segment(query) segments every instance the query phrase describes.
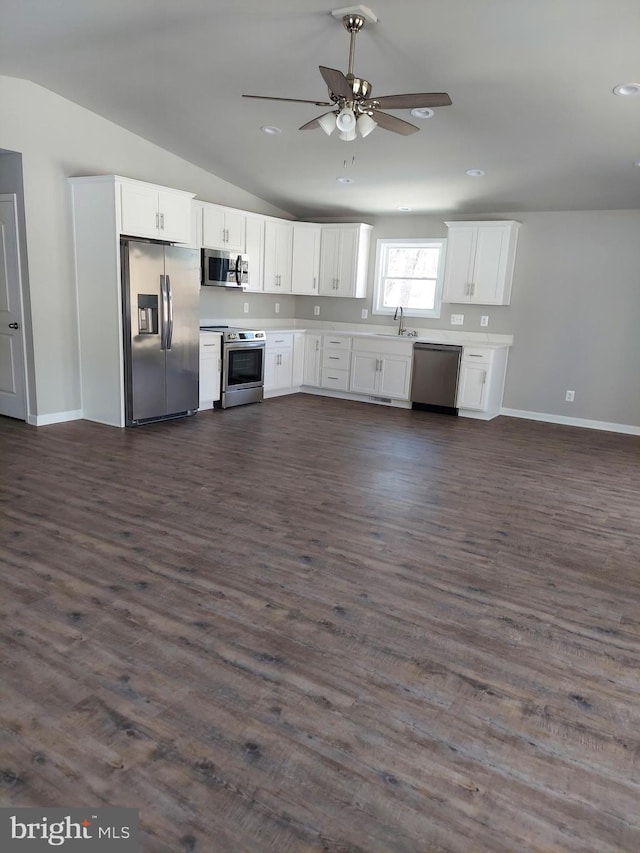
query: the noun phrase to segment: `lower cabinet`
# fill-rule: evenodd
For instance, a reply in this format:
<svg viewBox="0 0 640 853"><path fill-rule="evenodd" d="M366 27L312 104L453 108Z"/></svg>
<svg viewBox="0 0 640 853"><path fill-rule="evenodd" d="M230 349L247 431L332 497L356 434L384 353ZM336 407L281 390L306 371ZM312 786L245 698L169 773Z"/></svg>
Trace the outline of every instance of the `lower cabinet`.
<svg viewBox="0 0 640 853"><path fill-rule="evenodd" d="M322 334L305 334L304 348L303 384L312 387L319 387L321 374L322 360Z"/></svg>
<svg viewBox="0 0 640 853"><path fill-rule="evenodd" d="M378 341L374 338L354 338L350 375L349 391L401 400L409 400L412 362L412 343L404 341Z"/></svg>
<svg viewBox="0 0 640 853"><path fill-rule="evenodd" d="M220 400L221 386L221 334L212 332L202 332L200 336L199 379L199 409L212 408L215 401Z"/></svg>
<svg viewBox="0 0 640 853"><path fill-rule="evenodd" d="M265 356L264 393L277 392L290 392L299 388L303 383L304 357L304 340L305 336L303 332L267 332Z"/></svg>
<svg viewBox="0 0 640 853"><path fill-rule="evenodd" d="M457 403L459 410L466 410L461 414L484 419L489 419L499 414L502 402L507 363L508 347L469 347L465 345L461 363Z"/></svg>
<svg viewBox="0 0 640 853"><path fill-rule="evenodd" d="M322 338L322 349L320 379L320 387L341 391L347 391L349 384L349 375L351 352L351 337L337 334L325 334Z"/></svg>

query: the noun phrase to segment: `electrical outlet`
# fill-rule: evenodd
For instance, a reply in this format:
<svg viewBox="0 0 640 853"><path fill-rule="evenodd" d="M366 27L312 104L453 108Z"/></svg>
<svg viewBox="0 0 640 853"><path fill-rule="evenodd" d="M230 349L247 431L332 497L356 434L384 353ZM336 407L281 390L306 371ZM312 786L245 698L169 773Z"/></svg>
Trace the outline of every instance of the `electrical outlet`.
<svg viewBox="0 0 640 853"><path fill-rule="evenodd" d="M487 327L489 324L489 316L487 315L482 315L480 319L480 326L483 327Z"/></svg>
<svg viewBox="0 0 640 853"><path fill-rule="evenodd" d="M464 314L452 314L450 320L450 325L463 325L464 321Z"/></svg>
<svg viewBox="0 0 640 853"><path fill-rule="evenodd" d="M313 312L315 316L321 315L320 314L320 306L318 305L314 305Z"/></svg>
<svg viewBox="0 0 640 853"><path fill-rule="evenodd" d="M244 301L243 308L244 313L249 313L249 303Z"/></svg>
<svg viewBox="0 0 640 853"><path fill-rule="evenodd" d="M363 308L361 312L361 318L363 319L367 319L368 317L368 310L369 309Z"/></svg>
<svg viewBox="0 0 640 853"><path fill-rule="evenodd" d="M565 396L565 401L569 402L573 402L575 398L575 391L573 390L567 390Z"/></svg>
<svg viewBox="0 0 640 853"><path fill-rule="evenodd" d="M274 305L274 310L277 315L280 311L280 304L276 302Z"/></svg>

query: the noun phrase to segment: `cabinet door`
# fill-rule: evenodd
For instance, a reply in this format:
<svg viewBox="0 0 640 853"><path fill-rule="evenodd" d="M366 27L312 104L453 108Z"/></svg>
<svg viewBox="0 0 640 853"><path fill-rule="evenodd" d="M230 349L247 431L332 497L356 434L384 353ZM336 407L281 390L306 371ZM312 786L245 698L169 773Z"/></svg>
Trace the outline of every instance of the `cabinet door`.
<svg viewBox="0 0 640 853"><path fill-rule="evenodd" d="M396 357L386 355L381 360L381 368L379 371L380 376L378 389L381 396L407 400L409 399L412 359L407 357L400 356Z"/></svg>
<svg viewBox="0 0 640 853"><path fill-rule="evenodd" d="M294 223L293 228L292 271L292 293L314 295L318 293L318 286L320 255L320 242L321 226L304 223Z"/></svg>
<svg viewBox="0 0 640 853"><path fill-rule="evenodd" d="M307 334L305 338L304 363L303 376L303 384L315 387L320 387L321 351L321 335Z"/></svg>
<svg viewBox="0 0 640 853"><path fill-rule="evenodd" d="M360 393L371 394L376 393L379 372L380 360L375 354L354 352L352 356L350 378L349 390L355 393Z"/></svg>
<svg viewBox="0 0 640 853"><path fill-rule="evenodd" d="M269 292L284 293L291 292L291 280L292 242L293 226L288 223L275 222L267 220L265 224L264 269L264 291Z"/></svg>
<svg viewBox="0 0 640 853"><path fill-rule="evenodd" d="M224 241L224 211L215 205L205 204L203 208L203 246L207 248L214 248L225 249L226 245Z"/></svg>
<svg viewBox="0 0 640 853"><path fill-rule="evenodd" d="M135 184L123 183L120 188L121 192L121 233L131 236L158 238L160 220L158 202L158 191L143 184Z"/></svg>
<svg viewBox="0 0 640 853"><path fill-rule="evenodd" d="M358 245L359 229L355 227L342 227L339 232L339 246L337 270L337 285L334 296L351 296L355 294L356 276L356 269L358 257Z"/></svg>
<svg viewBox="0 0 640 853"><path fill-rule="evenodd" d="M474 253L477 239L477 228L473 226L466 227L457 225L449 228L445 264L443 302L468 302L470 298L470 286L472 282Z"/></svg>
<svg viewBox="0 0 640 853"><path fill-rule="evenodd" d="M191 213L192 209L191 198L184 196L166 192L159 192L158 197L159 223L159 236L163 239L173 242L191 243Z"/></svg>
<svg viewBox="0 0 640 853"><path fill-rule="evenodd" d="M200 348L200 359L199 398L200 408L211 407L212 403L220 399L220 344L205 344L201 343Z"/></svg>
<svg viewBox="0 0 640 853"><path fill-rule="evenodd" d="M338 268L340 237L340 231L336 228L323 228L321 230L320 275L320 284L319 291L321 295L326 295L330 296L335 295L336 291L338 276Z"/></svg>
<svg viewBox="0 0 640 853"><path fill-rule="evenodd" d="M470 365L463 362L461 366L460 381L457 406L463 408L478 410L484 410L486 406L487 372L486 368L472 364Z"/></svg>
<svg viewBox="0 0 640 853"><path fill-rule="evenodd" d="M476 244L473 274L472 278L471 301L482 304L501 303L503 295L508 234L506 228L489 227L485 228L479 227Z"/></svg>
<svg viewBox="0 0 640 853"><path fill-rule="evenodd" d="M267 347L265 350L264 386L265 391L270 390L277 387L277 369L279 350Z"/></svg>
<svg viewBox="0 0 640 853"><path fill-rule="evenodd" d="M246 248L246 222L247 218L244 213L232 211L225 211L224 216L224 222L223 226L226 238L225 247L229 250L244 253Z"/></svg>
<svg viewBox="0 0 640 853"><path fill-rule="evenodd" d="M264 220L258 217L248 216L246 223L246 253L248 257L249 271L249 279L246 291L262 291L264 288L264 245L265 225Z"/></svg>

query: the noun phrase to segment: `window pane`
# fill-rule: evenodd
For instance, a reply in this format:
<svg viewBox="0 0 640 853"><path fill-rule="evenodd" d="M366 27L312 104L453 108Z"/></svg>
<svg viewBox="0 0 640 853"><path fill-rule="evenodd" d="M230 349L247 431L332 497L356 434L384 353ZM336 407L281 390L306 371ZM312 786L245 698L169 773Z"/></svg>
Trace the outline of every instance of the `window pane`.
<svg viewBox="0 0 640 853"><path fill-rule="evenodd" d="M436 278L440 253L440 247L409 248L397 247L388 248L387 258L386 275L390 277L405 278L417 277L422 278Z"/></svg>
<svg viewBox="0 0 640 853"><path fill-rule="evenodd" d="M400 306L404 308L423 309L430 310L434 308L435 304L436 280L390 279L386 278L384 283L383 306L389 308Z"/></svg>

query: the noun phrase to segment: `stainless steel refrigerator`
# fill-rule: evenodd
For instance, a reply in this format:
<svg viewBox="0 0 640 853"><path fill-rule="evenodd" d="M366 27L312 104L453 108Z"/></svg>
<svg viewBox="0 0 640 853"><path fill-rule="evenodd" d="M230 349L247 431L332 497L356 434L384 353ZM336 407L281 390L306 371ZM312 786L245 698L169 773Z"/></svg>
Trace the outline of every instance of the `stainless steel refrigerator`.
<svg viewBox="0 0 640 853"><path fill-rule="evenodd" d="M122 239L121 244L125 370L125 421L127 426L195 414L199 401L199 311L200 259L198 250L157 243Z"/></svg>

